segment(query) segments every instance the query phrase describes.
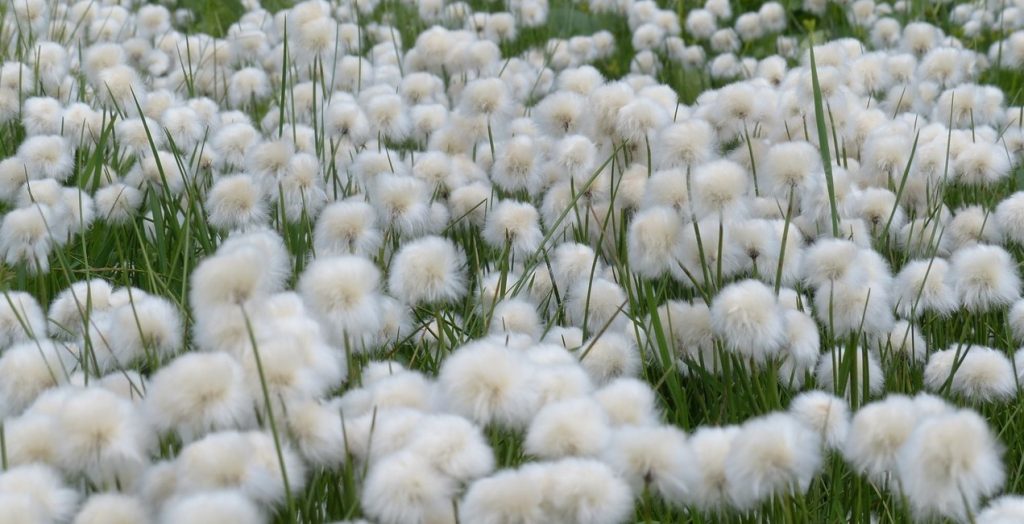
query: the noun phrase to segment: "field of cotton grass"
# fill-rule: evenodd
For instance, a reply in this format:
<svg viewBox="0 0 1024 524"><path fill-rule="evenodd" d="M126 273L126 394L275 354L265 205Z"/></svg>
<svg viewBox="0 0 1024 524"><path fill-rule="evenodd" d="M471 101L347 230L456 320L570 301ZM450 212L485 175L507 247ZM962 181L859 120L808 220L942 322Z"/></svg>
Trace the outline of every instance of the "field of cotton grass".
<svg viewBox="0 0 1024 524"><path fill-rule="evenodd" d="M1022 0L899 1L435 0L167 0L1 0L0 16L0 523L146 524L353 523L400 524L955 522L1006 524L1024 521L1024 326L1020 263L1024 258L1024 15Z"/></svg>

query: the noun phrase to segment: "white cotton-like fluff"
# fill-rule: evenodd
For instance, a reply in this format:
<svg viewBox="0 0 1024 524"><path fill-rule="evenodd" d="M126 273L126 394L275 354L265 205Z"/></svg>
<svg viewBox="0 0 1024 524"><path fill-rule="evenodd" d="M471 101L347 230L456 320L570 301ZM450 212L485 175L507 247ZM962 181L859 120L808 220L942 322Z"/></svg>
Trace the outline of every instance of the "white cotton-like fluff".
<svg viewBox="0 0 1024 524"><path fill-rule="evenodd" d="M717 146L715 132L711 125L704 120L695 118L668 125L662 130L658 138L657 147L652 146L653 152L657 154L660 159L661 166L665 168L678 167L695 167L709 160L715 152Z"/></svg>
<svg viewBox="0 0 1024 524"><path fill-rule="evenodd" d="M52 97L33 97L25 100L23 109L22 122L27 135L50 135L59 133L62 108L60 102Z"/></svg>
<svg viewBox="0 0 1024 524"><path fill-rule="evenodd" d="M39 518L38 522L67 522L74 513L79 497L78 492L66 486L58 471L42 464L30 464L10 468L0 474L0 496L26 496L34 508L33 513Z"/></svg>
<svg viewBox="0 0 1024 524"><path fill-rule="evenodd" d="M382 236L377 226L375 211L370 204L355 200L349 200L328 205L322 211L314 229L314 248L317 256L326 256L348 254L367 256L375 256L382 242Z"/></svg>
<svg viewBox="0 0 1024 524"><path fill-rule="evenodd" d="M99 279L93 279L76 282L58 294L48 309L47 317L49 324L49 332L53 337L63 340L72 340L81 335L87 324L87 320L93 316L109 310L111 306L110 301L112 287L106 281Z"/></svg>
<svg viewBox="0 0 1024 524"><path fill-rule="evenodd" d="M639 352L632 341L627 337L619 333L605 332L598 337L584 342L578 352L580 363L595 384L605 384L619 377L629 377L638 375L641 364Z"/></svg>
<svg viewBox="0 0 1024 524"><path fill-rule="evenodd" d="M832 281L841 279L847 275L858 252L858 246L851 240L826 238L817 241L805 252L804 261L804 279L810 286L819 287L825 285Z"/></svg>
<svg viewBox="0 0 1024 524"><path fill-rule="evenodd" d="M744 214L749 183L749 176L741 165L728 160L718 160L703 164L695 169L692 180L693 210L699 218L723 216L728 217Z"/></svg>
<svg viewBox="0 0 1024 524"><path fill-rule="evenodd" d="M953 344L949 349L933 352L929 357L924 370L924 383L932 391L941 391L948 382L950 391L971 401L980 402L1003 401L1011 399L1017 392L1017 384L1012 362L1002 351L982 346Z"/></svg>
<svg viewBox="0 0 1024 524"><path fill-rule="evenodd" d="M858 472L867 476L871 481L881 485L888 481L890 486L895 486L895 481L892 477L896 472L898 454L920 419L915 401L908 397L894 394L882 400L865 405L856 412L851 421L850 430L842 449L842 453L846 461Z"/></svg>
<svg viewBox="0 0 1024 524"><path fill-rule="evenodd" d="M993 218L1006 239L1019 245L1024 245L1024 192L1016 192L1001 201L996 207Z"/></svg>
<svg viewBox="0 0 1024 524"><path fill-rule="evenodd" d="M906 318L918 318L926 312L931 312L943 317L949 315L958 308L958 299L948 277L950 267L947 261L941 258L932 258L927 260L915 260L907 262L896 276L893 283L893 294L897 313Z"/></svg>
<svg viewBox="0 0 1024 524"><path fill-rule="evenodd" d="M965 247L971 247L981 243L997 244L1003 239L995 219L991 216L991 212L978 205L959 208L946 226L945 234L949 240L950 249L955 251Z"/></svg>
<svg viewBox="0 0 1024 524"><path fill-rule="evenodd" d="M370 260L359 256L342 255L333 257L323 256L315 259L302 274L298 287L304 302L316 316L327 332L329 340L339 347L351 346L353 350L360 351L370 344L380 329L379 292L380 272Z"/></svg>
<svg viewBox="0 0 1024 524"><path fill-rule="evenodd" d="M248 429L255 425L255 400L246 389L243 369L233 357L225 353L186 353L159 369L151 378L147 386L143 406L148 420L159 431L174 431L186 444L211 432L232 429Z"/></svg>
<svg viewBox="0 0 1024 524"><path fill-rule="evenodd" d="M116 307L110 312L108 329L103 331L110 336L105 341L93 341L97 353L96 358L101 359L104 349L109 348L119 364L125 366L140 358L165 358L183 347L184 324L177 307L167 299L151 295L133 295L126 304Z"/></svg>
<svg viewBox="0 0 1024 524"><path fill-rule="evenodd" d="M241 246L228 252L215 254L202 260L191 275L190 304L198 312L212 311L218 307L229 306L233 308L255 297L268 295L280 289L284 275L277 272L273 264L265 264L268 256L273 257L273 253L262 252L254 247ZM201 326L197 326L197 330L201 330ZM202 321L204 315L199 315Z"/></svg>
<svg viewBox="0 0 1024 524"><path fill-rule="evenodd" d="M740 430L739 426L727 426L721 427L706 426L698 428L691 436L689 442L695 460L694 467L698 476L689 499L694 505L703 510L718 510L730 503L730 489L726 472L726 465L732 449L732 445Z"/></svg>
<svg viewBox="0 0 1024 524"><path fill-rule="evenodd" d="M286 409L288 431L298 451L307 462L315 467L333 470L345 463L347 452L342 424L342 415L346 410L339 402L322 403L315 400L301 400L289 403Z"/></svg>
<svg viewBox="0 0 1024 524"><path fill-rule="evenodd" d="M855 387L859 398L865 398L868 394L875 395L881 393L884 387L885 375L878 358L875 352L859 347L852 348L844 347L838 347L820 357L815 370L815 376L818 387L848 398ZM865 380L869 391L864 391ZM840 392L840 384L844 384Z"/></svg>
<svg viewBox="0 0 1024 524"><path fill-rule="evenodd" d="M957 298L963 307L972 312L981 312L1008 305L1020 298L1021 281L1016 269L1016 264L1011 255L1001 247L990 245L979 245L960 249L954 253L950 265L950 275Z"/></svg>
<svg viewBox="0 0 1024 524"><path fill-rule="evenodd" d="M885 355L893 355L905 358L916 364L922 363L928 358L928 347L920 331L917 327L905 320L898 320L888 333L883 334L876 339L875 343L877 351L883 356L883 361Z"/></svg>
<svg viewBox="0 0 1024 524"><path fill-rule="evenodd" d="M580 365L574 364L560 364L538 365L535 369L533 379L533 387L538 398L538 408L553 402L588 395L593 391L594 387L588 375Z"/></svg>
<svg viewBox="0 0 1024 524"><path fill-rule="evenodd" d="M68 178L72 173L74 162L71 153L71 149L63 137L56 135L38 135L26 138L18 147L17 152L18 156L25 164L25 168L35 176L62 181Z"/></svg>
<svg viewBox="0 0 1024 524"><path fill-rule="evenodd" d="M9 417L5 419L4 428L5 441L9 467L34 463L55 466L59 465L57 461L59 444L59 427L55 417L50 414L42 413L37 411L29 411L17 417Z"/></svg>
<svg viewBox="0 0 1024 524"><path fill-rule="evenodd" d="M494 305L490 322L490 330L491 334L514 333L527 335L535 340L541 335L541 323L536 306L526 299L513 298L500 301Z"/></svg>
<svg viewBox="0 0 1024 524"><path fill-rule="evenodd" d="M684 219L692 218L686 171L681 168L676 167L655 171L651 174L644 187L644 192L639 206L641 210L646 210L661 207L667 207ZM646 178L646 170L641 165L640 171Z"/></svg>
<svg viewBox="0 0 1024 524"><path fill-rule="evenodd" d="M780 199L784 208L791 191L796 199L805 191L815 188L816 180L813 175L820 169L820 154L814 146L807 142L781 142L771 146L758 166L759 183L762 184L762 190L766 190Z"/></svg>
<svg viewBox="0 0 1024 524"><path fill-rule="evenodd" d="M546 496L546 470L544 464L528 463L519 469L504 469L491 476L476 481L469 485L459 505L459 513L460 521L484 524L502 524L506 523L539 524L550 521L554 517L544 505Z"/></svg>
<svg viewBox="0 0 1024 524"><path fill-rule="evenodd" d="M786 339L786 329L783 314L771 289L758 280L745 280L738 283L731 284L718 293L712 302L711 309L711 321L715 334L724 340L727 348L741 357L760 364L778 354Z"/></svg>
<svg viewBox="0 0 1024 524"><path fill-rule="evenodd" d="M43 510L30 495L21 493L0 493L0 507L3 507L5 511L0 517L0 523L5 524L21 524L25 523L42 524L48 521Z"/></svg>
<svg viewBox="0 0 1024 524"><path fill-rule="evenodd" d="M509 246L514 261L522 261L534 254L541 245L544 237L540 228L538 211L531 204L512 200L504 200L489 211L483 231L483 238L491 246L499 250Z"/></svg>
<svg viewBox="0 0 1024 524"><path fill-rule="evenodd" d="M625 328L627 317L628 300L622 287L613 281L601 277L588 281L581 281L567 291L567 302L566 306L571 322L575 325L594 332L599 331L607 324L611 328Z"/></svg>
<svg viewBox="0 0 1024 524"><path fill-rule="evenodd" d="M708 370L716 370L719 364L715 350L715 336L712 326L710 308L702 302L693 304L683 301L669 301L658 308L658 318L661 329L661 335L675 352L675 356L688 360L689 366L700 366ZM651 317L652 326L647 335L651 342L657 342L659 335L653 325L654 316ZM650 351L649 345L644 345L644 351Z"/></svg>
<svg viewBox="0 0 1024 524"><path fill-rule="evenodd" d="M683 224L676 212L667 207L657 206L640 211L630 222L628 236L628 249L630 268L642 276L649 278L657 278L667 274L681 274L676 262L677 250L681 248Z"/></svg>
<svg viewBox="0 0 1024 524"><path fill-rule="evenodd" d="M612 469L604 463L593 459L570 458L543 465L545 471L543 483L547 488L544 505L552 509L548 522L563 522L567 524L612 524L622 522L634 512L633 495L628 484L614 473Z"/></svg>
<svg viewBox="0 0 1024 524"><path fill-rule="evenodd" d="M542 459L555 459L574 456L597 456L608 444L611 432L608 420L601 404L589 398L581 397L550 403L539 410L528 428L524 442L524 448L527 453Z"/></svg>
<svg viewBox="0 0 1024 524"><path fill-rule="evenodd" d="M460 298L465 294L466 288L463 266L465 262L465 256L455 244L443 237L430 236L404 243L392 260L388 280L388 288L392 295L410 305L425 303L451 302Z"/></svg>
<svg viewBox="0 0 1024 524"><path fill-rule="evenodd" d="M613 426L639 426L656 424L660 417L656 405L656 400L654 392L648 384L642 380L631 378L618 378L593 393L593 397L603 408L608 418L608 422Z"/></svg>
<svg viewBox="0 0 1024 524"><path fill-rule="evenodd" d="M384 409L396 407L406 407L427 412L431 411L435 402L435 395L434 384L421 374L414 371L400 371L390 376L384 377L370 383L366 382L368 388L371 394L371 404L380 409Z"/></svg>
<svg viewBox="0 0 1024 524"><path fill-rule="evenodd" d="M670 504L683 505L688 501L699 480L696 455L691 448L683 431L673 426L625 426L615 429L607 448L602 455L603 459L628 482L636 494L648 490Z"/></svg>
<svg viewBox="0 0 1024 524"><path fill-rule="evenodd" d="M981 524L1014 524L1024 520L1024 497L1016 495L1004 495L990 501L986 507L979 513L975 517L975 521Z"/></svg>
<svg viewBox="0 0 1024 524"><path fill-rule="evenodd" d="M582 281L588 281L604 273L604 266L601 259L591 247L582 244L567 242L557 246L549 256L551 260L552 279L556 282L560 290L567 290Z"/></svg>
<svg viewBox="0 0 1024 524"><path fill-rule="evenodd" d="M796 494L806 492L822 464L821 441L816 432L806 426L791 415L778 413L753 419L743 424L731 444L731 448L725 463L725 475L732 503L739 508L750 508L767 499L789 493Z"/></svg>
<svg viewBox="0 0 1024 524"><path fill-rule="evenodd" d="M33 296L26 292L14 291L4 291L0 297L0 349L6 348L14 344L45 337L47 332L46 327L46 319L40 306Z"/></svg>
<svg viewBox="0 0 1024 524"><path fill-rule="evenodd" d="M77 366L78 352L76 347L70 346L44 339L33 341L21 342L5 349L0 355L0 419L20 414L26 408L44 391L67 382L70 374Z"/></svg>
<svg viewBox="0 0 1024 524"><path fill-rule="evenodd" d="M94 198L98 218L102 219L112 224L124 224L132 219L142 204L144 193L137 188L120 182L115 182L96 191Z"/></svg>
<svg viewBox="0 0 1024 524"><path fill-rule="evenodd" d="M148 465L149 455L154 449L156 442L154 434L133 403L103 388L90 387L76 391L61 402L57 418L63 436L59 446L59 462L65 470L82 474L97 486L134 486Z"/></svg>
<svg viewBox="0 0 1024 524"><path fill-rule="evenodd" d="M579 133L588 127L588 111L586 105L586 99L575 93L567 91L557 91L547 96L534 107L537 123L549 134L554 137L559 137Z"/></svg>
<svg viewBox="0 0 1024 524"><path fill-rule="evenodd" d="M1010 308L1007 314L1007 322L1014 340L1019 342L1024 340L1024 300L1017 300Z"/></svg>
<svg viewBox="0 0 1024 524"><path fill-rule="evenodd" d="M28 207L19 208L6 213L0 226L0 254L7 264L14 265L25 263L30 273L45 273L49 271L49 263L48 258L58 236L54 230L61 226L49 206L42 204L35 204Z"/></svg>
<svg viewBox="0 0 1024 524"><path fill-rule="evenodd" d="M426 415L420 411L406 408L394 408L374 411L372 410L355 417L342 419L345 452L350 454L362 464L370 464L382 458L405 448L415 436L420 423L425 419Z"/></svg>
<svg viewBox="0 0 1024 524"><path fill-rule="evenodd" d="M361 505L366 514L382 524L399 524L417 522L448 522L454 520L454 506L452 500L457 492L454 480L446 477L432 467L427 458L407 450L384 458L372 466L368 470L361 494Z"/></svg>
<svg viewBox="0 0 1024 524"><path fill-rule="evenodd" d="M223 431L210 434L184 447L174 461L178 472L177 491L180 495L196 494L217 490L238 490L247 498L263 504L277 504L285 499L285 485L274 439L271 435L259 431L247 432ZM305 473L303 463L287 444L282 443L280 451L290 489L297 492L305 485Z"/></svg>
<svg viewBox="0 0 1024 524"><path fill-rule="evenodd" d="M843 279L830 282L817 288L814 295L814 312L820 322L831 327L835 333L840 335L865 333L870 335L888 331L894 322L893 307L890 292L892 278L888 271L887 262L871 249L864 249L855 258L855 265Z"/></svg>
<svg viewBox="0 0 1024 524"><path fill-rule="evenodd" d="M994 144L982 140L968 144L957 154L950 167L956 178L963 184L973 186L987 186L999 183L1008 176L1013 165L1002 144Z"/></svg>
<svg viewBox="0 0 1024 524"><path fill-rule="evenodd" d="M449 194L448 203L451 210L452 221L451 225L455 228L464 228L470 225L482 228L486 220L488 210L491 206L492 189L489 185L479 182L473 182L455 189Z"/></svg>
<svg viewBox="0 0 1024 524"><path fill-rule="evenodd" d="M160 514L159 520L160 524L213 524L225 522L230 522L238 524L259 524L265 521L266 517L257 505L242 493L236 490L213 490L173 498L165 504Z"/></svg>
<svg viewBox="0 0 1024 524"><path fill-rule="evenodd" d="M250 150L260 139L260 134L253 126L247 123L226 124L212 136L211 144L212 150L216 152L225 167L236 169L243 169L247 164L247 154Z"/></svg>
<svg viewBox="0 0 1024 524"><path fill-rule="evenodd" d="M510 349L481 341L472 343L455 350L444 362L438 375L438 383L448 409L483 425L494 423L500 426L515 428L525 427L533 415L537 401L538 392L534 388L532 376L534 369L524 358Z"/></svg>
<svg viewBox="0 0 1024 524"><path fill-rule="evenodd" d="M519 135L511 138L500 145L501 148L497 151L498 157L495 161L495 166L490 178L499 187L508 191L517 191L534 188L538 183L538 146L532 137Z"/></svg>
<svg viewBox="0 0 1024 524"><path fill-rule="evenodd" d="M441 414L427 417L412 437L406 449L415 454L426 458L434 468L443 474L460 482L468 482L491 473L496 465L494 455L481 429L468 420L458 416Z"/></svg>
<svg viewBox="0 0 1024 524"><path fill-rule="evenodd" d="M818 326L810 315L795 309L788 309L784 311L786 330L786 341L781 352L782 360L778 372L778 380L785 386L798 388L802 386L808 373L812 373L818 361L820 353L820 336Z"/></svg>
<svg viewBox="0 0 1024 524"><path fill-rule="evenodd" d="M1001 458L1002 449L986 422L979 414L969 410L959 410L923 420L909 437L899 453L897 464L897 473L902 491L909 501L915 515L921 519L937 516L964 521L977 513L981 500L1000 492L1006 477Z"/></svg>
<svg viewBox="0 0 1024 524"><path fill-rule="evenodd" d="M73 524L146 524L151 522L150 512L137 497L115 492L109 492L92 495L83 505L76 515Z"/></svg>
<svg viewBox="0 0 1024 524"><path fill-rule="evenodd" d="M584 341L584 335L581 329L576 327L553 326L548 329L542 340L543 343L559 345L568 350L574 350L582 346Z"/></svg>
<svg viewBox="0 0 1024 524"><path fill-rule="evenodd" d="M239 174L219 178L209 192L204 206L208 213L208 219L211 225L223 230L245 229L246 227L262 225L268 220L269 212L260 188L252 177L246 174Z"/></svg>
<svg viewBox="0 0 1024 524"><path fill-rule="evenodd" d="M832 449L841 449L847 438L850 426L850 411L847 402L842 399L821 391L808 391L798 395L792 400L788 410L793 416L816 432L821 438L825 445Z"/></svg>

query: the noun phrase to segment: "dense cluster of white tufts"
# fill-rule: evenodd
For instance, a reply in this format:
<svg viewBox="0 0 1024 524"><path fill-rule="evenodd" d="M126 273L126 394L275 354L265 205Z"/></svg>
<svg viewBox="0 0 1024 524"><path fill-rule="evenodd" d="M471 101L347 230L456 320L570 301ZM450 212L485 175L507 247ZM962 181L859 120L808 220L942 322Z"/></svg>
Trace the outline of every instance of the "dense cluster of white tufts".
<svg viewBox="0 0 1024 524"><path fill-rule="evenodd" d="M936 3L955 32L916 18L915 2L886 0L767 2L743 13L738 2L711 0L676 11L649 0L514 0L487 6L452 0L305 0L273 13L254 0L215 37L189 28L213 28L216 15L135 0L10 0L0 10L0 150L0 523L250 524L363 518L381 524L613 523L691 517L772 521L811 494L864 482L858 493L916 521L1024 522L1024 499L1001 491L1021 484L1017 465L1003 464L1004 444L1019 427L992 424L998 409L1016 410L1024 372L1024 302L1020 268L1024 239L1024 112L1017 97L994 84L1024 69L1024 2ZM857 37L810 43L790 22L823 20L836 14Z"/></svg>

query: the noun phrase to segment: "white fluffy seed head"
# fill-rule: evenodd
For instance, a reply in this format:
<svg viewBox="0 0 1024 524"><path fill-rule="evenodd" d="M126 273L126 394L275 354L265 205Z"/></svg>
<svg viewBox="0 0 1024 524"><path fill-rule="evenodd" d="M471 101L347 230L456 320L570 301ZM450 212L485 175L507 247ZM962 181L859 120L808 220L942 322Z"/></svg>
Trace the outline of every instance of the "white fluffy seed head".
<svg viewBox="0 0 1024 524"><path fill-rule="evenodd" d="M19 343L7 348L0 358L0 415L7 417L18 415L46 390L66 383L78 357L78 347L67 345L40 338L40 340Z"/></svg>
<svg viewBox="0 0 1024 524"><path fill-rule="evenodd" d="M822 391L810 391L801 394L794 398L790 404L789 411L793 416L816 432L829 448L838 449L846 442L850 426L850 412L846 401Z"/></svg>
<svg viewBox="0 0 1024 524"><path fill-rule="evenodd" d="M762 363L778 354L786 337L784 319L773 292L764 284L755 280L746 280L726 287L714 298L711 308L711 321L715 334L724 340L728 349L742 357L751 359L757 363Z"/></svg>
<svg viewBox="0 0 1024 524"><path fill-rule="evenodd" d="M698 471L694 468L696 457L687 440L686 433L673 426L623 426L615 430L603 457L630 485L634 492L641 492L647 489L671 504L685 504L699 481Z"/></svg>
<svg viewBox="0 0 1024 524"><path fill-rule="evenodd" d="M151 518L148 510L139 499L133 496L112 492L93 495L86 501L75 517L73 524L134 524L151 522Z"/></svg>
<svg viewBox="0 0 1024 524"><path fill-rule="evenodd" d="M210 524L221 522L232 522L240 524L257 524L264 521L265 517L257 505L240 492L233 490L214 490L174 498L166 503L160 515L160 522L168 524L177 523Z"/></svg>
<svg viewBox="0 0 1024 524"><path fill-rule="evenodd" d="M144 407L147 417L159 431L174 431L186 444L213 431L231 429L249 429L255 422L254 400L249 394L244 383L243 369L234 358L225 353L188 353L179 357L155 373L148 384Z"/></svg>
<svg viewBox="0 0 1024 524"><path fill-rule="evenodd" d="M635 215L630 223L628 235L629 253L631 269L648 278L657 278L667 273L672 274L681 272L675 262L676 252L681 248L683 224L678 215L673 209L661 206L647 208Z"/></svg>
<svg viewBox="0 0 1024 524"><path fill-rule="evenodd" d="M484 425L493 423L503 427L522 428L528 423L534 412L538 393L531 384L532 366L511 349L486 342L476 342L458 349L444 362L439 374L438 382L448 408L454 412Z"/></svg>
<svg viewBox="0 0 1024 524"><path fill-rule="evenodd" d="M496 205L488 214L483 231L483 237L486 242L496 249L501 249L508 245L515 260L521 260L531 255L540 247L543 237L539 222L539 214L536 208L528 203L511 200L504 200Z"/></svg>
<svg viewBox="0 0 1024 524"><path fill-rule="evenodd" d="M790 415L778 413L753 419L745 423L732 441L729 455L725 461L725 476L732 504L740 508L749 508L772 497L790 493L805 493L822 464L821 441L817 433Z"/></svg>
<svg viewBox="0 0 1024 524"><path fill-rule="evenodd" d="M31 464L7 469L0 477L0 494L7 496L24 496L35 509L28 514L34 514L42 522L67 521L73 515L78 499L77 492L67 487L56 470L40 464Z"/></svg>
<svg viewBox="0 0 1024 524"><path fill-rule="evenodd" d="M466 290L463 272L465 257L459 249L451 241L441 237L429 236L403 244L392 261L388 281L388 288L392 295L410 305L425 303L452 302L462 297Z"/></svg>
<svg viewBox="0 0 1024 524"><path fill-rule="evenodd" d="M524 444L526 452L543 459L555 459L574 456L597 456L608 443L611 433L607 417L600 403L588 398L575 398L551 403L539 410L528 428Z"/></svg>
<svg viewBox="0 0 1024 524"><path fill-rule="evenodd" d="M925 385L934 391L939 391L949 382L951 392L972 401L986 402L1007 400L1016 394L1016 380L1010 359L1001 351L987 347L957 344L945 350L933 352L929 357L924 372Z"/></svg>
<svg viewBox="0 0 1024 524"><path fill-rule="evenodd" d="M895 472L898 453L918 423L919 418L917 406L911 398L901 395L889 395L886 399L868 404L859 409L853 416L848 436L842 450L843 456L856 471L866 475L874 482L882 484Z"/></svg>
<svg viewBox="0 0 1024 524"><path fill-rule="evenodd" d="M252 177L246 174L239 174L220 178L209 191L205 205L211 225L224 230L244 229L248 227L264 225L268 217L268 211L260 188Z"/></svg>
<svg viewBox="0 0 1024 524"><path fill-rule="evenodd" d="M960 304L970 312L980 312L1009 305L1020 297L1020 280L1013 258L1001 247L989 245L977 245L958 250L952 257L950 267L954 291Z"/></svg>
<svg viewBox="0 0 1024 524"><path fill-rule="evenodd" d="M302 274L298 287L305 303L327 328L330 340L340 346L350 345L356 350L362 349L380 330L379 292L380 272L369 259L352 255L342 255L333 257L322 256L313 261Z"/></svg>
<svg viewBox="0 0 1024 524"><path fill-rule="evenodd" d="M404 451L384 458L369 469L361 495L362 509L380 523L397 524L408 522L439 522L453 520L454 508L451 500L457 490L454 481L433 469L427 459L410 451Z"/></svg>
<svg viewBox="0 0 1024 524"><path fill-rule="evenodd" d="M899 453L896 470L902 490L918 518L943 517L961 520L977 512L981 499L995 494L1002 488L1006 476L1001 458L1002 449L983 418L971 410L960 410L926 419L915 429Z"/></svg>
<svg viewBox="0 0 1024 524"><path fill-rule="evenodd" d="M4 291L0 297L0 348L6 348L14 344L38 338L44 338L47 332L46 319L40 306L33 296L26 292L12 291Z"/></svg>
<svg viewBox="0 0 1024 524"><path fill-rule="evenodd" d="M727 216L742 215L745 211L745 196L748 190L749 178L743 167L734 162L726 160L717 160L702 165L695 170L693 176L693 200L694 210L699 218L722 215Z"/></svg>

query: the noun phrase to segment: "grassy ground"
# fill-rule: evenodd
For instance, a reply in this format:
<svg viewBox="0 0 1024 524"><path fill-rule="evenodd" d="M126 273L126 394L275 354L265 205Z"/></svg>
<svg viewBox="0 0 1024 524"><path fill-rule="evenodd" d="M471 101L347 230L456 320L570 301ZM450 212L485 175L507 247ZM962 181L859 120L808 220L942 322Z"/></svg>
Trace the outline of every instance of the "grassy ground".
<svg viewBox="0 0 1024 524"><path fill-rule="evenodd" d="M22 267L0 266L0 287L28 291L45 305L72 282L99 277L121 286L133 286L169 298L188 315L189 277L199 261L214 252L225 236L207 225L200 198L210 183L202 176L181 198L150 192L143 206L153 217L114 227L101 221L54 253L51 273L36 276ZM703 425L740 423L756 415L786 408L796 392L779 386L775 369L751 370L742 361L719 348L723 372L714 375L694 366L688 376L680 374L673 359L657 358L646 360L641 376L656 387L666 420L689 431ZM854 472L838 457L832 456L806 495L775 501L756 516L701 514L672 507L651 495L642 496L636 510L637 522L867 522L874 517L883 522L911 522L905 502L879 490ZM550 38L564 38L607 30L616 35L617 53L595 65L609 79L627 74L633 53L627 21L614 15L590 13L584 4L555 0L546 25L525 31L501 49L507 57L544 44ZM429 374L435 374L444 355L465 342L485 335L488 320L471 299L444 309L423 308L415 313L419 324L440 317L443 334L440 352L410 339L378 355L360 355L355 361L393 357ZM361 516L357 487L363 474L350 462L337 471L316 471L304 492L278 515L277 522L324 522ZM653 281L634 276L629 267L625 224L606 228L605 256L626 291L628 314L642 324L653 308L671 299L702 300L700 294L668 279ZM927 316L919 326L930 348L942 348L956 342L974 341L1009 351L1017 349L1009 336L1005 312L986 314L959 314L952 322ZM971 404L967 399L952 399L981 412L1006 446L1004 461L1008 468L1007 492L1024 492L1024 395L1004 403ZM804 45L844 36L864 37L863 31L850 25L835 4L825 16L817 17L795 6L787 12ZM238 0L180 0L178 4L196 13L189 30L221 36L243 11ZM471 275L511 271L506 252L486 246L475 229L449 233L466 250ZM943 194L951 209L967 204L981 204L991 209L1011 192L1024 189L1024 169L1019 167L1003 185L983 191L951 186ZM658 78L676 90L682 103L691 103L704 90L721 85L705 72L688 70L667 61ZM79 149L70 183L89 189L95 188L104 165L116 164L111 148L101 140L98 146ZM275 211L274 226L283 233L295 266L291 285L305 267L312 240L310 220L288 223ZM912 393L925 390L921 369L883 353L883 365L887 371L885 391ZM391 20L409 46L424 27L409 7L385 0L365 23ZM516 466L529 459L522 450L521 436L498 431L487 432L501 467ZM1024 74L995 69L987 71L980 81L997 85L1007 94L1007 105L1019 105L1024 97ZM948 26L948 5L916 1L912 3L912 16L942 23L954 36L959 29ZM839 376L853 387L852 408L874 399L857 385L867 381L850 362L842 362ZM17 123L0 128L0 153L11 156L24 134ZM762 57L774 52L773 38L746 44L741 54ZM900 267L906 256L889 241L878 241L876 248L889 258L894 268ZM821 346L858 348L858 337L835 337L825 329ZM983 53L999 34L964 40L969 47ZM652 339L650 354L664 356L673 353L662 336ZM684 16L696 3L662 1L658 3ZM498 10L498 4L476 0L469 3L476 10ZM622 154L606 160L618 170L629 164ZM743 12L760 2L734 2L734 12ZM272 11L286 7L285 0L265 3ZM588 243L589 234L576 230L577 241ZM156 231L152 239L143 232L148 225ZM354 365L351 378L358 384L358 365ZM531 262L539 265L546 262L539 254ZM1024 251L1018 249L1012 254L1024 261ZM587 212L574 207L566 213ZM187 335L193 319L186 319ZM400 145L394 153L407 154Z"/></svg>

